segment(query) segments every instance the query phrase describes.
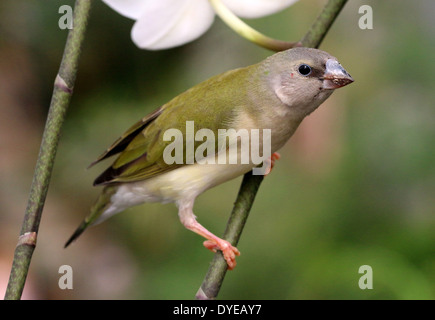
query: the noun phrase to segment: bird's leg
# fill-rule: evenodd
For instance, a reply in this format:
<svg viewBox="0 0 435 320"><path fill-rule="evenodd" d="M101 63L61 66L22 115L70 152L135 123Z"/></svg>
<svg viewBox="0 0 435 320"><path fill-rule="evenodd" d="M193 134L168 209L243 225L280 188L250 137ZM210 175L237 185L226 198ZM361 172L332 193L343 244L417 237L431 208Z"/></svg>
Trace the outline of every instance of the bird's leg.
<svg viewBox="0 0 435 320"><path fill-rule="evenodd" d="M189 203L183 202L183 204L179 204L179 214L180 220L185 227L190 230L194 232L207 239L203 244L206 248L214 252L218 250L221 251L227 263L229 270L235 269L236 263L235 257L241 255L238 249L230 244L229 242L220 238L216 236L196 221L196 217L193 213L192 209L193 205L193 201L189 201Z"/></svg>
<svg viewBox="0 0 435 320"><path fill-rule="evenodd" d="M268 166L265 172L264 176L266 176L271 173L272 170L275 164L275 160L276 161L280 159L280 154L276 152L271 155L271 157L267 160L267 164Z"/></svg>

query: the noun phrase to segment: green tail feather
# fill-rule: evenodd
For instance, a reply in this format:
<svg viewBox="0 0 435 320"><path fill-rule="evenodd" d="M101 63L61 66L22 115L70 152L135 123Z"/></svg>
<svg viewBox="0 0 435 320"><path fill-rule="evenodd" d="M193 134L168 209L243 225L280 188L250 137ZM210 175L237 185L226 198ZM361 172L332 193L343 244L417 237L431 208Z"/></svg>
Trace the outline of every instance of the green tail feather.
<svg viewBox="0 0 435 320"><path fill-rule="evenodd" d="M107 206L110 202L111 196L116 192L117 188L116 186L109 186L105 187L95 203L91 208L91 212L90 213L79 226L73 234L65 244L64 247L65 248L75 240L91 225L98 219L105 210Z"/></svg>

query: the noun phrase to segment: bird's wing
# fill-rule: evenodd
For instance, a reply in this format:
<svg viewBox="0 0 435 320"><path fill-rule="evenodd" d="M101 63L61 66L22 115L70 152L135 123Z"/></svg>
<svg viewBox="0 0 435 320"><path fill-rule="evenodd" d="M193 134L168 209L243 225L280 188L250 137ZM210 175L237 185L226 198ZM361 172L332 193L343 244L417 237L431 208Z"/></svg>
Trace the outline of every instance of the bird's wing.
<svg viewBox="0 0 435 320"><path fill-rule="evenodd" d="M130 182L144 180L185 165L186 153L186 142L192 143L195 149L204 142L194 140L193 135L186 134L186 121L194 121L195 132L200 129L205 128L212 130L215 134L215 150L217 150L218 140L217 129L226 129L231 125L242 100L243 91L230 83L240 77L240 69L231 71L215 77L196 86L181 94L134 125L128 130L93 163L96 163L115 154L120 153L115 162L94 181L94 185L104 185L121 182ZM174 163L168 164L164 161L163 154L165 148L173 141L164 141L163 136L167 129L179 129L183 136L183 164Z"/></svg>

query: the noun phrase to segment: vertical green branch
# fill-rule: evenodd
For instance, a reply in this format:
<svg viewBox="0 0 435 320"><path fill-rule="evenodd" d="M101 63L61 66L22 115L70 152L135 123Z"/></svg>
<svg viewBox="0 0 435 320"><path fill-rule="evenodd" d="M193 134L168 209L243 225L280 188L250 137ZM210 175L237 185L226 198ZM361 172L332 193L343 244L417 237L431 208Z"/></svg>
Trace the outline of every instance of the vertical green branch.
<svg viewBox="0 0 435 320"><path fill-rule="evenodd" d="M263 179L263 176L255 176L248 172L244 177L232 212L229 219L223 238L236 246L248 216L257 192ZM348 0L329 0L309 30L301 40L302 46L318 48L331 26ZM216 298L219 292L227 270L227 264L220 251L215 254L207 273L196 295L196 299L207 300Z"/></svg>
<svg viewBox="0 0 435 320"><path fill-rule="evenodd" d="M73 27L69 32L58 74L55 79L54 88L36 166L20 235L15 251L13 262L5 299L20 299L22 294L33 252L36 246L37 235L50 180L62 126L71 99L77 72L78 63L91 5L91 0L76 0L74 11Z"/></svg>
<svg viewBox="0 0 435 320"><path fill-rule="evenodd" d="M344 6L348 0L329 0L325 6L322 11L304 37L300 41L304 47L309 47L318 48L332 25Z"/></svg>
<svg viewBox="0 0 435 320"><path fill-rule="evenodd" d="M260 175L254 175L250 172L244 175L244 177L234 206L223 237L233 245L237 246L239 240L250 210L253 204L256 195L264 176ZM225 276L227 269L227 263L219 250L214 256L204 280L196 295L196 299L202 300L206 300L217 296Z"/></svg>

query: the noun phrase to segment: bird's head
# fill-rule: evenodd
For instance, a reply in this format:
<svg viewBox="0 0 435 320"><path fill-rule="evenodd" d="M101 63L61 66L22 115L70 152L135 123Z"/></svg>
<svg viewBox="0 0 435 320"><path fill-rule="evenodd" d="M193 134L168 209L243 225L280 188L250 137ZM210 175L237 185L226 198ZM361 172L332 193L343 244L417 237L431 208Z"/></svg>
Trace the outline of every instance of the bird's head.
<svg viewBox="0 0 435 320"><path fill-rule="evenodd" d="M303 117L311 113L324 101L330 96L335 89L348 85L354 81L350 75L340 64L336 58L325 52L317 49L298 47L274 55L267 59L265 66L270 70L268 78L272 90L285 106L286 105L289 111Z"/></svg>

